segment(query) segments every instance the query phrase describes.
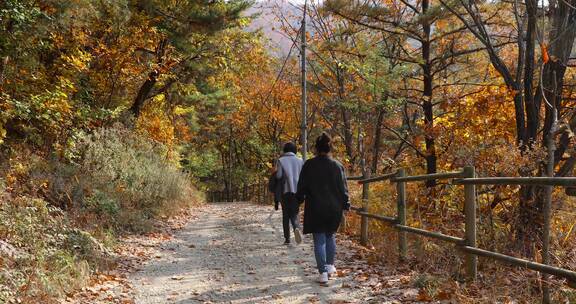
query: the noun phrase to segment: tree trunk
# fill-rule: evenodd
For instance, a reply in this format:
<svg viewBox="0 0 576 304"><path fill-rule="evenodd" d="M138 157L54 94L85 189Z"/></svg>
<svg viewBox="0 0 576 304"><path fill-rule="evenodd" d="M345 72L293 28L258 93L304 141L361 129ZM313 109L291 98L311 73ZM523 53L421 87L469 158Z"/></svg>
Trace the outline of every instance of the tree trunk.
<svg viewBox="0 0 576 304"><path fill-rule="evenodd" d="M514 96L515 117L516 127L516 136L517 144L522 150L524 149L525 127L525 118L523 98L523 94L518 90L518 86L515 84L512 88L517 92Z"/></svg>
<svg viewBox="0 0 576 304"><path fill-rule="evenodd" d="M514 232L514 237L518 250L528 257L533 257L535 253L534 250L534 246L537 245L542 233L542 203L544 196L544 187L534 186L522 186L520 189L520 202L518 206Z"/></svg>
<svg viewBox="0 0 576 304"><path fill-rule="evenodd" d="M536 0L526 0L527 26L524 38L525 50L523 61L524 69L523 73L524 77L524 84L523 105L525 113L517 113L517 117L522 117L522 122L524 130L518 134L518 141L523 151L530 150L533 146L538 128L538 113L534 96L533 87L535 60L535 53L537 13ZM542 194L541 187L529 186L521 186L519 193L519 201L517 218L515 233L514 237L518 248L523 252L529 256L533 256L533 246L541 232L541 207L539 203ZM531 174L527 172L520 172L521 175Z"/></svg>
<svg viewBox="0 0 576 304"><path fill-rule="evenodd" d="M343 129L344 137L344 141L346 152L351 164L352 164L353 166L355 157L354 158L353 140L353 136L351 127L351 123L350 114L346 109L342 108Z"/></svg>
<svg viewBox="0 0 576 304"><path fill-rule="evenodd" d="M130 109L130 110L135 117L138 117L145 103L157 82L160 72L158 68L156 68L149 73L147 78L140 88L136 97ZM156 63L157 65L161 65L164 60L164 58L166 51L166 47L168 43L168 39L162 39L158 44L155 51Z"/></svg>
<svg viewBox="0 0 576 304"><path fill-rule="evenodd" d="M144 105L156 83L158 78L159 74L157 70L153 70L153 71L149 73L148 78L142 85L139 90L137 95L130 109L130 110L135 117L139 117L141 111Z"/></svg>
<svg viewBox="0 0 576 304"><path fill-rule="evenodd" d="M423 90L423 97L422 108L424 113L425 135L426 157L426 174L432 174L437 172L437 157L435 145L434 122L433 105L432 101L433 87L433 79L432 68L430 60L430 53L431 45L430 41L431 25L427 18L422 18L424 36L422 40L422 48ZM429 0L422 0L422 14L426 16L429 6ZM436 185L436 180L430 180L426 182L426 187L432 187Z"/></svg>
<svg viewBox="0 0 576 304"><path fill-rule="evenodd" d="M548 50L550 59L545 65L542 77L542 82L540 85L544 87L544 96L542 96L541 89L535 94L539 100L545 98L550 102L555 99L557 109L562 111L562 90L566 68L565 63L567 63L572 52L573 46L576 36L576 30L570 21L574 19L576 12L575 10L567 6L566 2L550 1L550 15L551 21L550 40L555 42L551 44ZM544 146L552 125L552 110L545 104L545 116L542 140ZM554 93L552 89L555 85L559 89ZM556 157L557 163L562 157ZM558 151L564 148L561 144Z"/></svg>
<svg viewBox="0 0 576 304"><path fill-rule="evenodd" d="M386 112L384 109L380 109L377 116L374 133L373 149L372 154L372 162L371 167L372 175L376 175L378 168L378 164L380 156L380 152L382 132L382 126L384 118Z"/></svg>
<svg viewBox="0 0 576 304"><path fill-rule="evenodd" d="M524 64L524 105L526 113L526 131L522 139L523 144L529 146L533 145L538 131L539 119L538 110L535 105L533 88L535 65L535 46L536 42L537 8L536 0L526 0L526 11L528 16L526 33L525 38L526 44L526 48Z"/></svg>
<svg viewBox="0 0 576 304"><path fill-rule="evenodd" d="M354 162L355 160L353 144L353 138L351 122L350 114L344 103L345 88L344 77L340 68L337 68L338 95L340 103L339 107L340 107L342 119L343 127L344 142L346 153L349 159L351 167L350 169L354 171Z"/></svg>
<svg viewBox="0 0 576 304"><path fill-rule="evenodd" d="M2 90L5 77L5 73L9 60L9 56L4 56L0 62L0 90Z"/></svg>
<svg viewBox="0 0 576 304"><path fill-rule="evenodd" d="M552 25L548 41L555 41L548 50L550 60L543 66L542 79L534 93L533 104L525 103L526 107L527 122L526 139L535 141L538 128L538 115L542 105L545 110L545 114L541 143L544 147L551 135L551 129L553 122L551 105L555 105L557 109L562 110L562 90L566 69L565 64L568 60L572 50L576 35L576 31L568 20L572 20L576 11L567 6L565 2L551 1L549 18ZM517 220L514 231L514 237L518 248L530 257L534 255L534 244L538 244L542 236L544 219L542 213L546 192L545 187L531 186L523 186L520 190L520 202L518 208ZM562 156L569 147L570 143L565 133L560 138L555 157L555 167L561 162ZM574 160L570 158L566 162L566 166L560 166L560 170L557 175L562 175L569 172L563 168L574 166ZM532 9L536 11L534 0L526 0L527 10ZM527 35L527 43L535 41L534 35ZM527 64L535 58L526 56ZM530 25L530 20L527 31L536 31ZM533 106L533 110L529 110L529 106ZM540 170L542 174L545 170Z"/></svg>
<svg viewBox="0 0 576 304"><path fill-rule="evenodd" d="M431 101L424 101L423 106L425 123L427 131L426 132L425 144L426 148L426 173L429 174L437 173L437 158L435 146L435 137L432 133L433 123L433 107ZM436 185L436 180L430 180L426 182L426 187L432 187Z"/></svg>

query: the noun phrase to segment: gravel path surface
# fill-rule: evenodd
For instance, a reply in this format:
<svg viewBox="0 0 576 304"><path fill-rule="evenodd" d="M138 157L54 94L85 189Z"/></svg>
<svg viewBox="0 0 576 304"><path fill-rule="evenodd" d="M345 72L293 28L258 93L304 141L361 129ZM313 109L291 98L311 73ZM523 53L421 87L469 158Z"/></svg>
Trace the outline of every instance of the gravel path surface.
<svg viewBox="0 0 576 304"><path fill-rule="evenodd" d="M135 302L144 304L151 303L331 303L365 303L371 300L370 289L349 287L354 285L354 277L347 272L339 272L338 277L332 279L327 287L316 283L317 276L310 237L305 235L303 244L286 246L282 244L281 212L248 203L220 203L201 209L198 218L176 234L172 239L163 244L158 254L129 277L136 292ZM339 255L345 255L347 249L339 247ZM377 303L383 303L381 298ZM339 266L337 257L336 267Z"/></svg>

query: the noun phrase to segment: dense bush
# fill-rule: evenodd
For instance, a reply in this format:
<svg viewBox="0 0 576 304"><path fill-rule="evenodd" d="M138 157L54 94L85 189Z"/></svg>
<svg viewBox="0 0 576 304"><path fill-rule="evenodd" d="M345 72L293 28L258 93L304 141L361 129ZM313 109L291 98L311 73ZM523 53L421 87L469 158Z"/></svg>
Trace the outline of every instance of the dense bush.
<svg viewBox="0 0 576 304"><path fill-rule="evenodd" d="M75 251L86 245L77 242L72 236L74 230L70 228L67 218L59 209L50 206L43 200L24 196L12 198L2 192L2 203L0 207L0 258L0 303L16 303L20 301L26 303L39 302L48 303L51 298L61 295L83 285L89 277L89 266L87 261L77 256Z"/></svg>
<svg viewBox="0 0 576 304"><path fill-rule="evenodd" d="M127 229L139 231L145 228L146 221L155 217L164 212L177 209L187 204L191 199L192 190L190 184L190 180L186 174L182 173L171 159L168 151L165 146L139 135L121 126L117 126L113 128L97 130L94 134L81 140L78 146L74 174L80 179L85 195L79 206L81 210L97 216L113 229Z"/></svg>
<svg viewBox="0 0 576 304"><path fill-rule="evenodd" d="M58 197L71 197L72 207L79 216L84 217L86 223L96 225L100 228L141 232L149 229L149 220L161 215L177 210L197 200L192 197L194 192L191 186L190 178L177 167L177 161L171 157L170 151L163 145L138 134L120 125L97 130L91 135L81 136L76 144L71 147L69 164L57 163L43 172L47 181L52 181L52 191Z"/></svg>
<svg viewBox="0 0 576 304"><path fill-rule="evenodd" d="M89 134L78 134L70 140L64 154L51 157L31 152L13 156L6 164L5 180L0 180L0 303L7 303L11 300L27 303L47 303L83 285L92 271L106 269L114 266L114 256L106 246L112 244L117 233L146 231L152 228L151 220L159 216L167 215L201 199L191 186L190 178L179 169L174 153L162 145L121 125L108 128L100 128Z"/></svg>

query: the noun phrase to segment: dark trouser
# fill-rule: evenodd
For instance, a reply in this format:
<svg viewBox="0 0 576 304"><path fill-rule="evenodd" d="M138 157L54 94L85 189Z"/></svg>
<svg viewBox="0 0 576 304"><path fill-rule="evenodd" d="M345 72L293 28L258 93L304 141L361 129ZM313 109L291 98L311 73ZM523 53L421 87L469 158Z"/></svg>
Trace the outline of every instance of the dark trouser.
<svg viewBox="0 0 576 304"><path fill-rule="evenodd" d="M282 207L283 227L283 231L285 240L288 241L290 240L290 224L292 224L293 229L299 228L300 226L298 218L299 209L299 205L296 198L296 194L288 192L283 194L282 199Z"/></svg>

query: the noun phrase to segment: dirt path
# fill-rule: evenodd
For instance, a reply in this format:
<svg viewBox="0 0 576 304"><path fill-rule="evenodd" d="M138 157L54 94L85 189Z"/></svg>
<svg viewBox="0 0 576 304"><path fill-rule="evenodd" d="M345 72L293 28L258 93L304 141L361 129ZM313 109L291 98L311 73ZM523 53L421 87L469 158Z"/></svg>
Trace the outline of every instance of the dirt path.
<svg viewBox="0 0 576 304"><path fill-rule="evenodd" d="M196 220L180 231L170 240L164 243L156 257L142 266L140 270L131 275L130 280L134 286L136 303L335 303L399 303L375 298L371 295L371 289L355 287L354 277L349 270L341 271L338 277L330 281L329 287L324 287L316 283L317 275L315 268L310 237L306 236L302 245L283 246L280 212L247 203L234 203L232 204L214 204L201 210ZM340 248L339 257L349 254L345 248Z"/></svg>

